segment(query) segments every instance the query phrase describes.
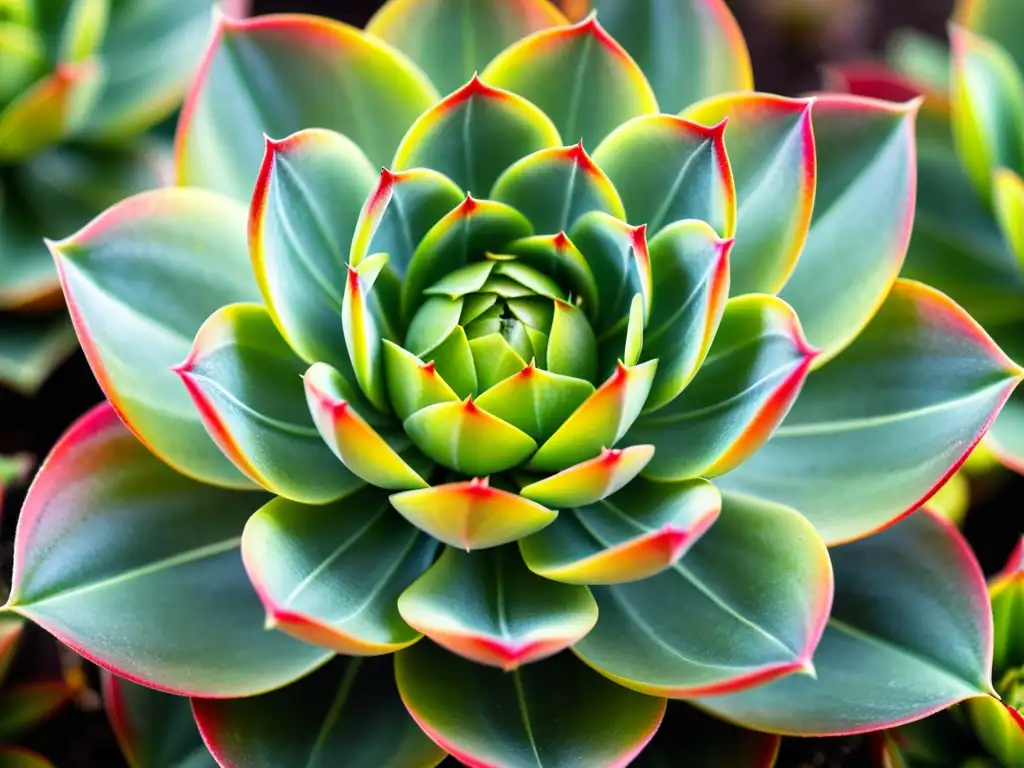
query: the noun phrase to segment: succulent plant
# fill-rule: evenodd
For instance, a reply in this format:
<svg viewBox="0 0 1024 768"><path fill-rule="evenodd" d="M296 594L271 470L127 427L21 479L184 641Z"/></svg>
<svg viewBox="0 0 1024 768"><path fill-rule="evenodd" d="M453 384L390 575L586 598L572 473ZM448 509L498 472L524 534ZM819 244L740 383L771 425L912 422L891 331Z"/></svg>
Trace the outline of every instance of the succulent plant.
<svg viewBox="0 0 1024 768"><path fill-rule="evenodd" d="M109 401L81 418L56 445L31 487L17 529L13 595L4 609L32 620L111 673L191 702L204 742L220 765L435 766L448 753L469 766L678 765L680 745L652 738L672 698L675 718L723 718L688 755L719 743L741 765L771 765L781 735L857 733L910 722L963 700L991 697L991 613L979 568L956 529L919 508L978 442L1023 373L961 308L933 288L897 278L910 235L915 195L915 104L829 94L797 100L753 92L745 43L723 3L712 1L601 3L576 23L540 0L392 0L363 31L315 17L291 15L220 21L176 132L176 187L127 198L52 249L80 342Z"/></svg>
<svg viewBox="0 0 1024 768"><path fill-rule="evenodd" d="M52 261L41 241L43 237L60 238L72 233L109 206L128 195L169 182L169 164L161 145L140 135L176 110L197 65L209 30L213 0L0 0L0 384L29 395L35 392L48 375L76 346L74 333L62 307L59 286Z"/></svg>

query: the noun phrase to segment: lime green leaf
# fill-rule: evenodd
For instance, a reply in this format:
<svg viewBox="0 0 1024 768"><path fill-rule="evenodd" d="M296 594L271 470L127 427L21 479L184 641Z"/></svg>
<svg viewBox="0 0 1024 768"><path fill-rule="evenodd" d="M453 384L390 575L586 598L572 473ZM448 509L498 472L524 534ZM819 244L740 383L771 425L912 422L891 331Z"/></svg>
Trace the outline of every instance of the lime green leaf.
<svg viewBox="0 0 1024 768"><path fill-rule="evenodd" d="M1012 55L1018 67L1024 69L1024 13L1024 9L1019 4L1002 0L956 0L954 16L954 21L975 34L990 38L1006 48Z"/></svg>
<svg viewBox="0 0 1024 768"><path fill-rule="evenodd" d="M922 505L969 454L1021 378L1021 370L1006 357L978 325L947 297L921 284L900 279L871 324L846 351L829 364L809 376L794 407L770 441L748 461L718 481L725 488L791 505L807 516L829 544L862 538Z"/></svg>
<svg viewBox="0 0 1024 768"><path fill-rule="evenodd" d="M812 110L818 167L818 183L813 220L802 255L780 295L797 311L811 345L824 351L817 364L822 364L851 342L876 313L898 274L909 243L914 210L916 177L914 123L919 101L903 105L843 95L823 95L816 98Z"/></svg>
<svg viewBox="0 0 1024 768"><path fill-rule="evenodd" d="M996 169L993 179L993 204L1002 231L1019 265L1024 269L1024 180L1015 172L1005 168Z"/></svg>
<svg viewBox="0 0 1024 768"><path fill-rule="evenodd" d="M169 189L140 194L115 206L72 237L50 246L61 275L62 286L82 346L100 386L131 430L159 457L177 470L202 481L239 487L253 486L210 440L186 391L170 367L185 358L196 332L209 315L227 303L258 300L245 240L245 211L233 202L210 193L195 190Z"/></svg>
<svg viewBox="0 0 1024 768"><path fill-rule="evenodd" d="M428 358L428 365L435 369L441 380L459 397L471 398L479 389L473 352L465 330L459 325L449 335L446 339L432 349L427 351L424 356Z"/></svg>
<svg viewBox="0 0 1024 768"><path fill-rule="evenodd" d="M485 194L505 169L521 158L542 149L556 147L562 144L559 133L548 117L536 106L517 95L485 84L475 76L469 82L422 114L408 131L397 150L392 166L398 171L421 167L440 171L470 193Z"/></svg>
<svg viewBox="0 0 1024 768"><path fill-rule="evenodd" d="M795 267L809 230L816 192L816 165L815 142L811 124L812 100L787 98L761 93L735 93L708 99L692 106L682 116L702 124L713 125L729 119L725 140L736 189L736 244L730 255L732 295L760 292L775 293L780 290Z"/></svg>
<svg viewBox="0 0 1024 768"><path fill-rule="evenodd" d="M567 23L565 17L547 0L516 0L510 3L482 3L471 0L393 0L384 4L367 25L366 31L390 43L406 54L422 68L441 92L450 93L464 84L506 47L538 30Z"/></svg>
<svg viewBox="0 0 1024 768"><path fill-rule="evenodd" d="M44 316L40 318L28 317L4 317L4 325L0 337L0 384L27 396L35 395L53 371L77 349L78 343L73 327L65 314L61 313L58 317Z"/></svg>
<svg viewBox="0 0 1024 768"><path fill-rule="evenodd" d="M288 343L306 362L327 362L351 372L345 338L340 320L348 275L346 265L355 228L364 202L375 183L376 171L359 148L346 137L325 129L303 130L277 142L269 138L251 204L249 245L257 283L273 320Z"/></svg>
<svg viewBox="0 0 1024 768"><path fill-rule="evenodd" d="M307 367L280 336L263 305L233 304L216 311L201 327L186 360L175 369L191 396L209 434L225 454L248 478L276 494L311 504L324 503L341 497L363 484L363 480L346 470L321 438L308 408L301 378Z"/></svg>
<svg viewBox="0 0 1024 768"><path fill-rule="evenodd" d="M650 461L654 453L653 445L637 445L622 449L603 449L599 456L568 468L555 475L534 482L522 488L520 493L525 497L547 506L557 508L574 507L592 504L616 492L636 477Z"/></svg>
<svg viewBox="0 0 1024 768"><path fill-rule="evenodd" d="M282 685L307 673L327 659L327 652L262 629L263 609L244 572L238 550L241 530L251 513L268 500L264 494L231 491L197 483L167 467L126 430L109 404L102 404L78 421L56 445L28 494L19 523L15 547L17 563L8 608L33 621L101 667L159 689L184 695L247 696ZM147 631L158 624L161 632Z"/></svg>
<svg viewBox="0 0 1024 768"><path fill-rule="evenodd" d="M653 443L657 452L644 475L659 480L680 480L692 477L720 475L741 464L757 451L771 436L796 400L816 353L806 344L795 312L779 298L757 294L730 299L708 357L689 386L665 408L641 417L626 438L628 442Z"/></svg>
<svg viewBox="0 0 1024 768"><path fill-rule="evenodd" d="M967 545L953 526L922 510L879 534L829 551L835 573L835 598L827 628L814 657L817 678L793 676L736 694L700 699L701 708L747 727L790 735L832 735L865 732L909 722L968 698L989 694L991 626L982 574Z"/></svg>
<svg viewBox="0 0 1024 768"><path fill-rule="evenodd" d="M0 105L6 105L34 82L46 71L47 65L45 48L42 40L31 27L16 21L9 21L0 16L0 54L3 58L4 68L0 76Z"/></svg>
<svg viewBox="0 0 1024 768"><path fill-rule="evenodd" d="M560 652L588 633L597 621L597 606L586 587L556 583L536 575L524 566L518 551L513 545L472 554L449 547L431 568L401 595L398 606L405 621L441 646L470 660L510 671Z"/></svg>
<svg viewBox="0 0 1024 768"><path fill-rule="evenodd" d="M996 674L1001 676L1005 673L1024 666L1024 637L1021 632L1024 622L1024 536L1018 542L1003 570L990 584L989 590L992 607L994 628L993 668Z"/></svg>
<svg viewBox="0 0 1024 768"><path fill-rule="evenodd" d="M384 382L382 340L389 336L394 337L397 333L388 327L382 315L373 311L374 287L379 294L383 288L375 285L387 260L387 254L377 254L360 262L358 267L348 267L341 313L344 336L355 378L364 395L378 410L386 412L388 408ZM397 285L394 294L397 310Z"/></svg>
<svg viewBox="0 0 1024 768"><path fill-rule="evenodd" d="M513 493L492 487L486 479L475 479L467 482L456 482L427 489L408 491L391 496L391 504L410 522L446 544L467 550L489 548L517 540L546 526L556 517L557 513Z"/></svg>
<svg viewBox="0 0 1024 768"><path fill-rule="evenodd" d="M401 138L414 120L437 100L436 93L420 70L387 46L349 26L323 18L298 15L268 15L242 21L219 17L202 69L185 104L177 135L176 174L179 185L207 187L247 201L253 188L266 135L284 136L312 126L339 131L354 141L376 167L387 166Z"/></svg>
<svg viewBox="0 0 1024 768"><path fill-rule="evenodd" d="M827 551L809 523L797 513L782 506L726 495L718 521L700 538L684 558L650 579L592 589L601 611L597 627L574 648L581 659L620 684L648 694L687 698L736 691L811 668L811 659L827 620L832 588L832 575Z"/></svg>
<svg viewBox="0 0 1024 768"><path fill-rule="evenodd" d="M658 112L658 104L653 91L639 67L592 15L578 24L543 31L517 42L504 51L488 65L482 76L485 82L519 94L537 105L553 120L561 135L570 141L594 147L617 126L633 117Z"/></svg>
<svg viewBox="0 0 1024 768"><path fill-rule="evenodd" d="M520 548L527 567L545 578L573 584L614 584L649 578L669 568L681 558L718 517L721 506L721 495L708 481L696 480L680 483L654 483L640 479L634 480L609 498L578 508L563 510L556 521L543 530L520 541Z"/></svg>
<svg viewBox="0 0 1024 768"><path fill-rule="evenodd" d="M553 317L549 332L546 354L546 367L552 373L590 382L595 378L598 368L598 347L594 333L583 309L560 300L556 300L553 305Z"/></svg>
<svg viewBox="0 0 1024 768"><path fill-rule="evenodd" d="M403 621L395 604L400 594L428 568L437 550L437 543L403 521L391 508L386 493L376 488L364 488L326 506L310 506L278 498L259 510L249 521L242 536L242 556L248 573L267 611L267 628L276 628L307 642L348 655L376 655L390 653L418 641L420 635Z"/></svg>
<svg viewBox="0 0 1024 768"><path fill-rule="evenodd" d="M433 768L444 760L446 754L431 742L408 715L396 691L389 660L339 658L308 677L284 689L253 698L220 700L193 699L194 714L209 748L220 764L262 768L316 764L359 768L378 768L391 765L412 768Z"/></svg>
<svg viewBox="0 0 1024 768"><path fill-rule="evenodd" d="M46 758L25 748L11 745L0 745L0 760L6 768L56 768Z"/></svg>
<svg viewBox="0 0 1024 768"><path fill-rule="evenodd" d="M1014 768L1024 764L1024 716L1012 706L993 697L988 696L971 699L966 704L972 725L979 740L988 752L997 758L1003 766Z"/></svg>
<svg viewBox="0 0 1024 768"><path fill-rule="evenodd" d="M131 768L149 768L159 766L170 768L216 768L217 764L203 743L196 725L189 699L158 692L103 671L101 675L101 686L106 713L125 759Z"/></svg>
<svg viewBox="0 0 1024 768"><path fill-rule="evenodd" d="M611 768L629 764L657 730L665 709L665 700L639 695L605 680L566 653L507 673L467 661L425 641L396 655L395 669L399 690L410 713L427 735L461 762L470 765L529 766L578 764L593 768Z"/></svg>
<svg viewBox="0 0 1024 768"><path fill-rule="evenodd" d="M473 359L478 390L488 390L505 379L515 375L527 367L527 363L523 358L500 333L491 333L468 340Z"/></svg>
<svg viewBox="0 0 1024 768"><path fill-rule="evenodd" d="M697 738L688 739L684 748L687 768L719 768L724 765L733 768L775 768L782 740L779 736L751 731L709 716L688 705L670 701L665 718L659 733L634 763L634 768L671 768L677 764L679 751L678 734L700 734Z"/></svg>
<svg viewBox="0 0 1024 768"><path fill-rule="evenodd" d="M590 0L587 4L597 11L598 18L611 35L623 45L649 79L664 112L677 112L700 99L723 92L753 89L753 77L749 54L742 34L724 0L637 0L627 5L611 0Z"/></svg>
<svg viewBox="0 0 1024 768"><path fill-rule="evenodd" d="M445 402L458 401L458 396L437 372L434 363L426 363L402 348L385 340L383 346L385 377L389 401L397 416L404 421L413 414L429 406Z"/></svg>
<svg viewBox="0 0 1024 768"><path fill-rule="evenodd" d="M506 251L524 264L535 266L546 274L550 275L564 287L582 298L586 310L592 318L596 309L597 295L597 285L593 274L585 258L564 233L553 235L543 235L524 238L507 245Z"/></svg>
<svg viewBox="0 0 1024 768"><path fill-rule="evenodd" d="M61 679L57 681L22 683L7 686L0 693L0 738L7 740L16 738L27 731L37 727L54 716L74 698L75 691Z"/></svg>
<svg viewBox="0 0 1024 768"><path fill-rule="evenodd" d="M621 197L626 210L626 220L635 225L645 225L652 236L668 225L684 219L697 219L708 222L721 236L731 237L735 229L736 213L736 192L723 138L726 125L725 120L712 127L705 127L668 114L637 118L618 127L599 145L594 154L595 163L608 175ZM660 151L652 152L651 146L657 146Z"/></svg>
<svg viewBox="0 0 1024 768"><path fill-rule="evenodd" d="M110 0L72 0L68 5L58 56L60 62L78 62L88 58L94 54L106 35L110 10Z"/></svg>

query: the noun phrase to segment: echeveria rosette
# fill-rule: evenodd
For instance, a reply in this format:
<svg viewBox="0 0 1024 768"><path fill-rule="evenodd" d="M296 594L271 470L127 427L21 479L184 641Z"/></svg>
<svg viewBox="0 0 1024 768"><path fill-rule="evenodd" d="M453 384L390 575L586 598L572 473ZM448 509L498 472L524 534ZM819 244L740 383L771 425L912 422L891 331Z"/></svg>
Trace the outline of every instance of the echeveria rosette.
<svg viewBox="0 0 1024 768"><path fill-rule="evenodd" d="M5 0L0 6L0 329L0 385L31 395L77 344L64 310L54 265L41 239L66 237L121 198L170 181L170 167L162 143L142 134L168 117L181 101L201 55L215 5L214 0L184 0L168 3L158 0ZM243 5L228 1L226 8Z"/></svg>
<svg viewBox="0 0 1024 768"><path fill-rule="evenodd" d="M899 105L835 94L795 100L754 92L734 23L720 2L640 3L656 24L635 27L609 10L570 25L552 5L531 1L395 0L363 32L321 18L288 16L220 22L183 114L176 145L178 188L129 197L53 248L79 339L109 402L83 417L57 445L28 495L17 538L14 594L8 604L108 670L161 692L191 697L202 738L220 764L287 765L317 759L348 766L435 766L447 752L470 766L623 766L638 756L661 722L668 698L690 701L737 724L713 730L750 766L771 764L779 740L743 730L824 735L886 727L989 692L990 612L961 539L918 507L971 450L1022 375L966 313L937 290L898 279L914 213L914 103ZM656 28L699 39L692 81L664 78L665 52L644 34ZM918 637L934 623L952 628L941 648ZM904 673L906 695L878 707ZM956 579L930 579L940 567L957 569Z"/></svg>

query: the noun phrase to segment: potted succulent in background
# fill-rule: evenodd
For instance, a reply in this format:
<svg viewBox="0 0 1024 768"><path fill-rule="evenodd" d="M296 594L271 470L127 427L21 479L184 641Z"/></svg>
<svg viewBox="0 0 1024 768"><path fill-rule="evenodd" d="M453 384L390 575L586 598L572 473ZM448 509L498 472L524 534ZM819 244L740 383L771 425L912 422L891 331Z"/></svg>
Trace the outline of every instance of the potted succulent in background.
<svg viewBox="0 0 1024 768"><path fill-rule="evenodd" d="M1023 375L963 309L931 287L898 277L910 236L916 186L915 101L899 104L832 93L796 100L754 92L745 43L722 2L598 2L575 23L542 1L391 0L364 31L310 16L221 19L178 125L174 188L128 197L69 238L50 244L79 339L109 402L84 415L51 452L30 489L17 530L13 592L4 610L31 620L126 682L107 678L107 703L127 754L173 754L219 765L433 766L448 754L472 766L728 765L771 766L782 735L837 735L893 728L962 702L992 702L992 611L979 567L956 529L920 507L969 454ZM701 723L695 745L651 739L666 717Z"/></svg>

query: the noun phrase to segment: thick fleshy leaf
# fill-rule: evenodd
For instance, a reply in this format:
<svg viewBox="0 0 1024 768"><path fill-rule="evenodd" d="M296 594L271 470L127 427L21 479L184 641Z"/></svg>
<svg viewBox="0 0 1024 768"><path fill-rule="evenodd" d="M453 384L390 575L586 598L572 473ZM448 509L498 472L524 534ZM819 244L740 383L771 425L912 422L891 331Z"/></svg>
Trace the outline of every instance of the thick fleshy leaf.
<svg viewBox="0 0 1024 768"><path fill-rule="evenodd" d="M676 112L703 98L724 92L753 89L753 77L749 55L741 31L724 0L637 0L625 5L615 0L590 0L575 3L581 15L588 6L597 11L598 17L613 37L620 42L638 63L652 84L663 111Z"/></svg>
<svg viewBox="0 0 1024 768"><path fill-rule="evenodd" d="M399 596L430 565L438 545L404 521L391 508L386 493L374 488L365 488L329 505L310 506L278 498L259 510L246 525L242 540L242 555L247 571L267 611L267 626L346 655L374 655L390 653L418 641L420 635L404 623L395 606Z"/></svg>
<svg viewBox="0 0 1024 768"><path fill-rule="evenodd" d="M284 689L253 698L226 700L193 699L195 717L207 746L222 766L244 766L248 768L279 768L283 766L316 765L373 768L392 765L413 768L434 768L446 755L427 738L408 715L396 691L390 660L338 658L317 672Z"/></svg>
<svg viewBox="0 0 1024 768"><path fill-rule="evenodd" d="M625 219L625 211L614 187L608 178L593 162L584 149L582 142L576 146L543 150L524 158L506 170L498 179L490 195L493 199L513 206L530 220L535 232L543 234L556 234L568 231L581 216L591 211L598 210L621 219Z"/></svg>
<svg viewBox="0 0 1024 768"><path fill-rule="evenodd" d="M377 173L360 149L344 135L321 129L307 129L279 141L268 139L250 208L249 241L253 267L264 301L279 331L293 349L309 363L324 361L351 371L340 317L348 274L346 267L354 230L365 200L376 182Z"/></svg>
<svg viewBox="0 0 1024 768"><path fill-rule="evenodd" d="M0 739L11 740L51 719L74 698L75 691L62 680L22 683L6 686L0 693Z"/></svg>
<svg viewBox="0 0 1024 768"><path fill-rule="evenodd" d="M208 432L227 457L252 481L280 496L312 504L329 502L362 485L364 481L344 468L320 436L307 405L302 379L307 367L280 336L266 308L256 304L232 304L216 311L200 328L188 357L174 368L187 389Z"/></svg>
<svg viewBox="0 0 1024 768"><path fill-rule="evenodd" d="M598 290L595 278L584 256L563 232L555 235L527 237L512 243L506 248L507 252L515 256L525 264L534 266L554 278L562 285L581 297L589 313L596 306Z"/></svg>
<svg viewBox="0 0 1024 768"><path fill-rule="evenodd" d="M671 403L684 390L705 360L719 327L729 293L731 240L721 240L705 222L689 220L675 223L662 230L650 241L650 257L653 287L653 308L643 337L642 360L658 359L657 373L645 406L645 411L653 411Z"/></svg>
<svg viewBox="0 0 1024 768"><path fill-rule="evenodd" d="M115 673L165 691L218 697L249 695L280 686L305 674L328 658L327 652L263 629L263 609L246 576L238 550L242 528L252 512L266 501L265 494L231 491L197 483L169 469L126 430L109 404L102 404L79 420L54 448L29 491L18 525L12 593L6 609L29 618L86 658Z"/></svg>
<svg viewBox="0 0 1024 768"><path fill-rule="evenodd" d="M736 220L736 191L723 137L726 129L726 121L707 127L670 115L656 115L637 118L618 127L594 151L594 161L609 177L620 195L626 210L626 220L635 225L646 225L650 237L672 223L685 219L697 219L707 222L722 236L732 237Z"/></svg>
<svg viewBox="0 0 1024 768"><path fill-rule="evenodd" d="M583 507L563 510L549 527L519 542L522 555L529 568L545 578L568 583L590 584L615 584L648 578L667 569L682 557L718 517L721 506L721 495L708 481L697 480L673 484L634 480L613 496Z"/></svg>
<svg viewBox="0 0 1024 768"><path fill-rule="evenodd" d="M832 597L832 574L827 551L810 524L797 513L782 506L726 495L717 521L678 562L659 575L637 582L592 588L600 610L598 625L573 649L583 660L616 682L644 693L687 698L739 690L795 673L813 671L811 659L825 626Z"/></svg>
<svg viewBox="0 0 1024 768"><path fill-rule="evenodd" d="M406 54L422 68L442 93L453 92L483 68L498 54L508 46L538 30L567 23L566 19L554 5L544 0L505 0L483 3L464 0L392 0L384 5L367 24L366 31L390 43Z"/></svg>
<svg viewBox="0 0 1024 768"><path fill-rule="evenodd" d="M982 574L968 546L953 526L923 510L878 535L830 550L835 576L835 594L830 621L814 657L817 678L793 676L736 694L702 699L699 706L728 720L761 730L801 736L857 733L890 727L921 718L962 700L990 693L991 625Z"/></svg>
<svg viewBox="0 0 1024 768"><path fill-rule="evenodd" d="M435 363L426 363L402 348L388 341L383 341L385 377L390 403L397 416L404 421L413 414L429 406L444 402L453 402L459 399L457 395L437 372Z"/></svg>
<svg viewBox="0 0 1024 768"><path fill-rule="evenodd" d="M79 346L74 330L67 316L63 313L55 317L47 316L39 317L3 316L3 330L0 334L0 384L27 396L33 396L58 366Z"/></svg>
<svg viewBox="0 0 1024 768"><path fill-rule="evenodd" d="M284 137L304 128L316 127L338 131L353 140L376 167L388 166L401 137L416 118L438 99L428 80L413 64L390 48L356 29L328 19L295 14L235 20L219 16L203 65L185 104L176 137L176 175L178 184L210 188L246 201L250 197L263 151L264 135Z"/></svg>
<svg viewBox="0 0 1024 768"><path fill-rule="evenodd" d="M796 400L816 353L806 342L795 313L784 301L769 295L757 294L737 297L729 301L709 355L689 386L662 410L642 416L627 435L627 442L655 445L655 454L644 475L661 481L722 474L743 463L769 439Z"/></svg>
<svg viewBox="0 0 1024 768"><path fill-rule="evenodd" d="M502 172L519 159L542 149L560 146L562 142L557 128L538 107L516 94L487 85L475 76L468 83L423 113L409 130L396 151L392 166L396 172L419 167L440 171L467 192L482 196L490 189Z"/></svg>
<svg viewBox="0 0 1024 768"><path fill-rule="evenodd" d="M567 653L507 673L462 659L427 641L396 655L395 670L399 691L410 714L431 739L461 762L471 766L559 766L574 763L594 768L610 768L627 765L640 753L659 726L665 710L665 700L639 695L605 680Z"/></svg>
<svg viewBox="0 0 1024 768"><path fill-rule="evenodd" d="M104 671L101 676L102 693L106 712L122 753L130 768L216 768L217 764L203 743L193 717L189 699L158 692L123 679Z"/></svg>
<svg viewBox="0 0 1024 768"><path fill-rule="evenodd" d="M993 179L993 205L1002 231L1019 265L1024 269L1024 180L1015 172L1005 168L996 169ZM1024 141L1024 132L1021 139Z"/></svg>
<svg viewBox="0 0 1024 768"><path fill-rule="evenodd" d="M693 738L687 739L684 748L687 768L774 768L782 741L778 735L760 733L737 727L716 718L710 717L693 707L670 701L664 721L659 732L633 765L636 768L676 768L678 761L679 747L679 734L693 734Z"/></svg>
<svg viewBox="0 0 1024 768"><path fill-rule="evenodd" d="M391 504L409 521L442 542L467 551L492 547L517 540L544 527L557 517L557 513L511 492L490 486L488 479L475 479L467 482L457 482L421 490L408 491L390 496Z"/></svg>
<svg viewBox="0 0 1024 768"><path fill-rule="evenodd" d="M1019 68L1024 69L1024 9L1017 3L1000 0L956 0L955 5L954 20L965 28L975 33L993 39L1010 51Z"/></svg>
<svg viewBox="0 0 1024 768"><path fill-rule="evenodd" d="M913 281L899 280L871 324L841 356L809 376L794 407L770 441L757 454L718 481L726 489L791 505L807 516L830 545L859 538L889 524L923 504L971 452L1023 374L964 311L939 292Z"/></svg>
<svg viewBox="0 0 1024 768"><path fill-rule="evenodd" d="M974 730L985 749L999 760L1002 766L1014 768L1024 765L1024 714L1005 702L987 696L972 699L967 702L967 708Z"/></svg>
<svg viewBox="0 0 1024 768"><path fill-rule="evenodd" d="M522 488L520 493L525 497L554 508L574 507L592 504L616 492L635 478L651 460L654 452L653 446L637 445L622 449L604 449L599 456L568 468L557 474L534 482Z"/></svg>
<svg viewBox="0 0 1024 768"><path fill-rule="evenodd" d="M227 199L199 190L167 189L138 195L116 205L72 237L50 245L74 325L98 383L127 425L157 456L177 470L206 482L249 488L252 484L229 462L206 433L185 388L170 368L186 356L197 330L211 313L231 302L258 300L259 292L252 278L245 238L245 210Z"/></svg>
<svg viewBox="0 0 1024 768"><path fill-rule="evenodd" d="M812 120L816 145L818 179L814 213L806 243L795 269L779 295L795 308L812 345L823 350L820 365L852 341L880 307L901 268L911 234L916 193L915 120L919 101L903 105L846 95L820 95L812 105Z"/></svg>
<svg viewBox="0 0 1024 768"><path fill-rule="evenodd" d="M387 412L388 407L385 389L382 342L385 337L397 338L397 330L389 329L383 316L374 312L373 301L375 293L380 294L384 287L376 284L387 262L387 254L380 253L363 260L358 267L348 266L341 315L343 332L354 377L364 395L376 409ZM399 310L398 285L392 292L396 317Z"/></svg>
<svg viewBox="0 0 1024 768"><path fill-rule="evenodd" d="M595 146L618 125L634 117L658 112L658 102L640 67L592 16L576 24L543 31L517 42L494 59L483 72L482 78L488 83L522 95L549 115L563 137L570 142L580 141L587 146Z"/></svg>
<svg viewBox="0 0 1024 768"><path fill-rule="evenodd" d="M734 93L705 100L687 109L681 116L705 125L715 125L728 118L725 142L736 188L736 244L730 255L731 292L733 296L749 293L776 293L781 289L796 265L809 231L815 198L817 176L815 142L811 121L812 100L793 99L762 93Z"/></svg>
<svg viewBox="0 0 1024 768"><path fill-rule="evenodd" d="M993 668L997 676L1002 676L1005 672L1024 667L1024 583L1024 537L1022 537L1013 551L1006 565L997 577L992 580L989 590L992 607L994 629Z"/></svg>
<svg viewBox="0 0 1024 768"><path fill-rule="evenodd" d="M978 37L955 25L950 26L952 51L952 129L959 155L975 186L986 200L991 195L993 170L999 166L1018 172L1024 171L1024 79L1008 53L994 41Z"/></svg>
<svg viewBox="0 0 1024 768"><path fill-rule="evenodd" d="M398 604L403 619L439 645L472 661L501 668L506 672L553 655L569 647L592 629L597 620L597 605L586 587L557 583L536 575L524 565L517 549L512 545L479 553L468 553L449 547L427 572L403 593Z"/></svg>

